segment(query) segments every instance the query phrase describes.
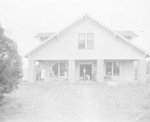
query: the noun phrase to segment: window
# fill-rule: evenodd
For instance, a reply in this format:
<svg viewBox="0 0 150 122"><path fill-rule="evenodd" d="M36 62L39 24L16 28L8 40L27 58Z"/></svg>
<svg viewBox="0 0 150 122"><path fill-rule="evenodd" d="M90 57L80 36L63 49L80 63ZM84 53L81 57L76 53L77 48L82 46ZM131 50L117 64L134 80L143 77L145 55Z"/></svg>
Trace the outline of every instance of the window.
<svg viewBox="0 0 150 122"><path fill-rule="evenodd" d="M106 76L113 76L111 75L115 76L119 76L120 74L120 63L118 62L106 62Z"/></svg>
<svg viewBox="0 0 150 122"><path fill-rule="evenodd" d="M58 76L58 62L53 62L52 69L53 72L55 76Z"/></svg>
<svg viewBox="0 0 150 122"><path fill-rule="evenodd" d="M66 64L66 62L60 62L60 76L64 76L67 69Z"/></svg>
<svg viewBox="0 0 150 122"><path fill-rule="evenodd" d="M107 76L111 76L112 74L112 62L106 62L106 74Z"/></svg>
<svg viewBox="0 0 150 122"><path fill-rule="evenodd" d="M85 33L79 33L78 36L78 48L81 49L85 49Z"/></svg>
<svg viewBox="0 0 150 122"><path fill-rule="evenodd" d="M113 62L113 74L116 76L120 74L120 63L118 62Z"/></svg>
<svg viewBox="0 0 150 122"><path fill-rule="evenodd" d="M78 49L94 49L94 33L78 33Z"/></svg>
<svg viewBox="0 0 150 122"><path fill-rule="evenodd" d="M94 49L94 33L87 33L87 49Z"/></svg>
<svg viewBox="0 0 150 122"><path fill-rule="evenodd" d="M57 61L54 61L52 64L52 70L53 74L57 77L66 75L65 74L66 71L67 73L67 62L65 61L59 61L61 62Z"/></svg>

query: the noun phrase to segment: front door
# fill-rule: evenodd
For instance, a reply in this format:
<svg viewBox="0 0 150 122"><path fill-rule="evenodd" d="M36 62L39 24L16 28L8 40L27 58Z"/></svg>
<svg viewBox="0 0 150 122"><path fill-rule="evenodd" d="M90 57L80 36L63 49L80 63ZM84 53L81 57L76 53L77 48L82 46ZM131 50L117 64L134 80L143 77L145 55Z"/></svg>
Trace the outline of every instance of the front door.
<svg viewBox="0 0 150 122"><path fill-rule="evenodd" d="M92 78L92 64L80 64L80 79L83 80L91 80Z"/></svg>

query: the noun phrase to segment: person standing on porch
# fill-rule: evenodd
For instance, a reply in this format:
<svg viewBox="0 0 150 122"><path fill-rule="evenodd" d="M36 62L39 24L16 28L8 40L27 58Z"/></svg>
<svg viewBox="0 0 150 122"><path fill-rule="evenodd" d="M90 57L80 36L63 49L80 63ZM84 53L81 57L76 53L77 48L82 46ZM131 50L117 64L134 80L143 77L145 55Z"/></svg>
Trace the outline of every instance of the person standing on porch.
<svg viewBox="0 0 150 122"><path fill-rule="evenodd" d="M86 80L86 69L84 67L83 72L83 80Z"/></svg>
<svg viewBox="0 0 150 122"><path fill-rule="evenodd" d="M45 69L41 69L41 81L44 81L45 79Z"/></svg>
<svg viewBox="0 0 150 122"><path fill-rule="evenodd" d="M36 81L40 81L41 79L41 71L40 66L36 66Z"/></svg>

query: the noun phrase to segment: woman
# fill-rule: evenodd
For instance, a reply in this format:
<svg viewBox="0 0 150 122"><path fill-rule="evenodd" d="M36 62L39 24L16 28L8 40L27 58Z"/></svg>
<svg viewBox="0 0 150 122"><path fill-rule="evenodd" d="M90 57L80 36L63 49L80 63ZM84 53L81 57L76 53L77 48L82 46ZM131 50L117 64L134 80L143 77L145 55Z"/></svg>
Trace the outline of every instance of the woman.
<svg viewBox="0 0 150 122"><path fill-rule="evenodd" d="M44 81L45 79L45 69L41 69L41 81Z"/></svg>

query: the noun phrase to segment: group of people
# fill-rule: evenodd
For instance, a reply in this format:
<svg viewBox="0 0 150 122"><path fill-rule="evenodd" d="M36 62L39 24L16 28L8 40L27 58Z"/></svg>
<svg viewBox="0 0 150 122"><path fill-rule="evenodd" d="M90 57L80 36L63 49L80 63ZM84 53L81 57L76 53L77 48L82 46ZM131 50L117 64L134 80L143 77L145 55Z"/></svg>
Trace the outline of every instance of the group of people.
<svg viewBox="0 0 150 122"><path fill-rule="evenodd" d="M83 80L91 80L96 81L96 68L94 67L92 67L92 71L89 75L84 67L83 71ZM39 81L44 81L45 79L45 71L46 73L45 69L40 69L40 67L37 71L36 76L36 80ZM54 71L51 73L50 72L50 77L51 77L55 78L56 81L56 78ZM64 77L66 81L67 80L68 74L66 70L64 73Z"/></svg>
<svg viewBox="0 0 150 122"><path fill-rule="evenodd" d="M39 81L44 81L45 79L45 73L46 73L45 69L39 69L41 70L37 70L36 76L36 80ZM55 80L57 80L57 77L54 71L53 70L50 74L50 77L54 79ZM67 70L65 71L64 72L64 79L67 80L68 76Z"/></svg>
<svg viewBox="0 0 150 122"><path fill-rule="evenodd" d="M91 80L96 81L96 68L94 67L92 67L92 71L89 75L84 67L83 72L83 80L87 80L87 81Z"/></svg>

